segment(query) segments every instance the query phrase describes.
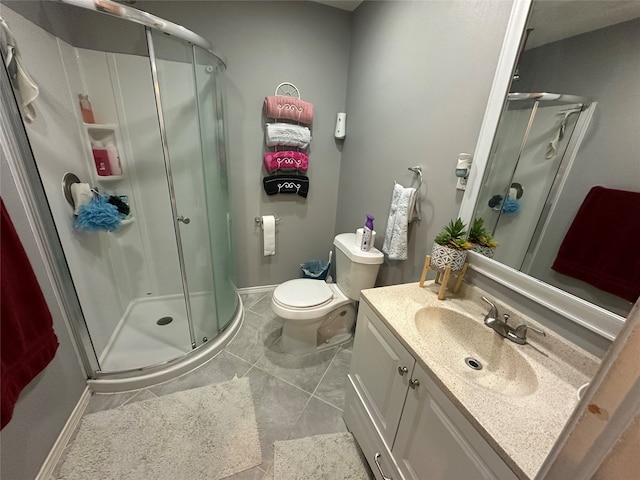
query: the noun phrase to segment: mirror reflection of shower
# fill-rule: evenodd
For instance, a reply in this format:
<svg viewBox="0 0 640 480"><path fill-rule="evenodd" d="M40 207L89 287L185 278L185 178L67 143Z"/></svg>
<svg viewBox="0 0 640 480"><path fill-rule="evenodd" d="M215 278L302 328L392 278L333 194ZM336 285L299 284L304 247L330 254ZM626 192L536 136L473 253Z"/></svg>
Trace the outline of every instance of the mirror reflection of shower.
<svg viewBox="0 0 640 480"><path fill-rule="evenodd" d="M494 259L513 268L526 272L536 250L537 242L545 228L546 220L553 206L554 196L563 180L571 158L570 141L577 127L583 129L587 127L586 122L579 122L582 112L591 104L589 100L573 95L549 93L509 93L494 140L489 166L482 185L476 216L484 218L486 226L499 244Z"/></svg>

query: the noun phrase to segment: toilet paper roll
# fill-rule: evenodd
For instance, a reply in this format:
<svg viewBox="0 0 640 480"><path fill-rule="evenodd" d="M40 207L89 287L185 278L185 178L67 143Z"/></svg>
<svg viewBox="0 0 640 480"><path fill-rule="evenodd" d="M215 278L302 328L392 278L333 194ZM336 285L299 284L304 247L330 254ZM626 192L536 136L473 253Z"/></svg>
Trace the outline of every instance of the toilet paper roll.
<svg viewBox="0 0 640 480"><path fill-rule="evenodd" d="M364 229L360 228L356 230L356 234L355 243L359 248L361 246L363 233ZM375 242L376 231L372 231L372 237L371 244L372 246L376 243Z"/></svg>
<svg viewBox="0 0 640 480"><path fill-rule="evenodd" d="M270 256L275 255L276 251L275 242L275 217L272 215L266 215L262 217L263 239L263 248L264 256Z"/></svg>

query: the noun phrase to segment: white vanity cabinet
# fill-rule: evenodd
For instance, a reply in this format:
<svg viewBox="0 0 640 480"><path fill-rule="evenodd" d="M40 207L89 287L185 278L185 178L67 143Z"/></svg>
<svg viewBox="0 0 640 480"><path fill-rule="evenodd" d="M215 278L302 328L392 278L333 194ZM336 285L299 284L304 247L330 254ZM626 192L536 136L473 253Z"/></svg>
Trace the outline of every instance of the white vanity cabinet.
<svg viewBox="0 0 640 480"><path fill-rule="evenodd" d="M412 356L363 300L360 304L350 372L347 381L344 415L345 422L356 438L378 480L467 480L485 479L506 480L518 479L515 475L448 398Z"/></svg>

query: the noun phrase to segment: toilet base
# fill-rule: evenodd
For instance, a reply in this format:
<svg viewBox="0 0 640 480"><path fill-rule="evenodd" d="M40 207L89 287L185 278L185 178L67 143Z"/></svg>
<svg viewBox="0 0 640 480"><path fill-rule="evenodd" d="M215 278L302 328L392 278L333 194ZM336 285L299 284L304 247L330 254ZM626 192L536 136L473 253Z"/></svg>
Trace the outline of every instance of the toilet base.
<svg viewBox="0 0 640 480"><path fill-rule="evenodd" d="M353 303L347 303L335 309L325 316L316 319L303 321L285 319L281 340L281 347L284 353L299 355L315 353L349 341L352 337L356 318L356 310Z"/></svg>

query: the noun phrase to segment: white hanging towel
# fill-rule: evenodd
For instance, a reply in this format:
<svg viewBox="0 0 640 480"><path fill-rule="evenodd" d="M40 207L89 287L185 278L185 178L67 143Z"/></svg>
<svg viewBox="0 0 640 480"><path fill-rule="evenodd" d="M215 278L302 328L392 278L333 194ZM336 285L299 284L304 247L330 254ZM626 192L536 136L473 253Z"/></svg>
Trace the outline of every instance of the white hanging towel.
<svg viewBox="0 0 640 480"><path fill-rule="evenodd" d="M18 102L26 121L31 122L35 120L36 114L35 110L32 104L39 95L39 90L37 85L23 67L15 38L9 27L4 20L0 16L0 48L4 56L7 69L18 98Z"/></svg>
<svg viewBox="0 0 640 480"><path fill-rule="evenodd" d="M412 211L415 207L417 190L414 188L407 188L395 183L393 191L388 222L382 251L387 254L390 260L406 260L408 257L407 253L408 235L408 227L409 221L413 213Z"/></svg>

